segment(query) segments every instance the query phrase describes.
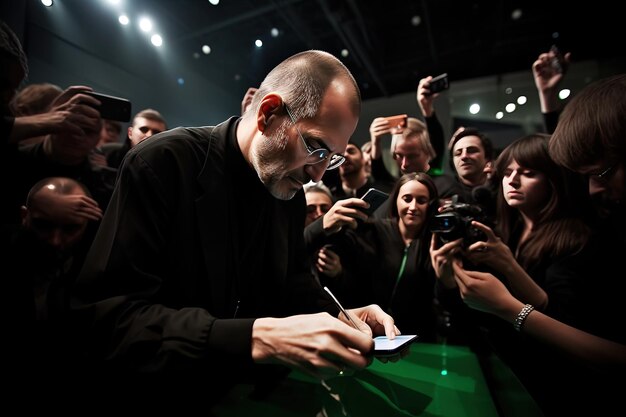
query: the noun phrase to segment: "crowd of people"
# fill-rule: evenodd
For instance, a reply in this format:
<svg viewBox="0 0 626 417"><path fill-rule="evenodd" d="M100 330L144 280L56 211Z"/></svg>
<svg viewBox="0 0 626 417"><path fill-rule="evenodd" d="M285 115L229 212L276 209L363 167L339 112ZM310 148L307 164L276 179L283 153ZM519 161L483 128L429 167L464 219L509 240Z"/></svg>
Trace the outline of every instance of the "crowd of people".
<svg viewBox="0 0 626 417"><path fill-rule="evenodd" d="M518 138L497 153L486 134L470 126L459 127L447 142L434 108L429 76L420 80L415 97L420 114L394 126L383 115L371 121L369 141L360 146L353 136L361 112L360 88L347 67L331 54L316 50L298 53L275 65L258 87L247 90L239 114L214 126L170 128L164 116L152 108L137 112L123 138L121 122L102 119L90 86L21 85L29 69L20 41L6 24L0 21L0 58L2 66L2 168L6 182L2 211L7 270L5 304L8 329L15 337L7 360L18 363L23 376L49 378L66 371L94 381L103 376L123 376L115 388L121 392L139 381L154 390L192 385L208 394L201 401L217 399L235 383L278 377L294 368L321 380L364 370L372 361L373 335L419 334L421 342L464 343L477 350L488 346L509 365L547 416L618 406L623 387L608 376L626 368L626 334L620 320L620 299L625 289L619 259L626 251L625 169L626 75L611 76L584 87L562 110L554 97L567 68L550 66L553 51L542 53L532 67L547 130ZM390 193L386 203L369 215L363 196L371 187ZM328 286L348 308L348 318L321 287ZM381 157L389 151L401 176L393 176ZM447 150L450 174L442 165ZM189 375L212 377L180 381ZM442 213L451 224L442 230Z"/></svg>

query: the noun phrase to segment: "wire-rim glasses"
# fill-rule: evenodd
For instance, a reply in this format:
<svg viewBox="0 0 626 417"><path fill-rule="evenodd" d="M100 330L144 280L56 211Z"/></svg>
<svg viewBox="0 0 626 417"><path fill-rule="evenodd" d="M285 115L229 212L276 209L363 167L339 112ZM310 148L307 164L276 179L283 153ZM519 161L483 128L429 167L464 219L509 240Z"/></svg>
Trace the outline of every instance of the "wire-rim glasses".
<svg viewBox="0 0 626 417"><path fill-rule="evenodd" d="M609 180L617 168L619 162L616 162L605 169L601 172L596 174L590 174L588 175L589 179L591 179L595 181L603 183Z"/></svg>
<svg viewBox="0 0 626 417"><path fill-rule="evenodd" d="M285 102L284 106L287 113L308 153L307 157L305 161L307 165L313 165L322 162L326 162L327 164L326 170L330 170L338 168L345 160L345 156L338 154L331 155L331 153L328 149L320 147L321 148L313 148L304 138L296 125L296 121L289 108Z"/></svg>

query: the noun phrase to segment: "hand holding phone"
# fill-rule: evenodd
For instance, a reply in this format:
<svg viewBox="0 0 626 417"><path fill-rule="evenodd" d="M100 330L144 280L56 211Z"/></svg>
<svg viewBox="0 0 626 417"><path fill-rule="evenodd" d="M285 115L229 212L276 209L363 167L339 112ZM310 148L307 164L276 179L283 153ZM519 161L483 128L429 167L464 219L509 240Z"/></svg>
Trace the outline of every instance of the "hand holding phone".
<svg viewBox="0 0 626 417"><path fill-rule="evenodd" d="M445 90L449 88L449 82L447 73L443 73L431 79L428 86L428 90L429 90L431 95L438 93Z"/></svg>
<svg viewBox="0 0 626 417"><path fill-rule="evenodd" d="M406 114L399 114L401 115L389 116L384 118L388 121L391 128L395 128L399 127L404 128L407 126L407 121L408 115Z"/></svg>
<svg viewBox="0 0 626 417"><path fill-rule="evenodd" d="M89 91L81 92L83 93L92 96L102 103L98 106L93 105L99 112L102 119L115 120L115 121L126 122L130 121L131 113L131 104L129 100L122 98Z"/></svg>
<svg viewBox="0 0 626 417"><path fill-rule="evenodd" d="M385 336L379 336L373 339L375 343L374 352L374 356L379 357L395 356L408 348L411 343L417 340L418 336L416 335L398 335L392 341Z"/></svg>
<svg viewBox="0 0 626 417"><path fill-rule="evenodd" d="M360 209L363 211L369 216L373 214L375 210L387 200L388 194L374 188L370 188L361 198L363 200L369 203L370 207L367 209Z"/></svg>
<svg viewBox="0 0 626 417"><path fill-rule="evenodd" d="M550 51L552 55L550 59L550 64L553 70L557 73L561 74L565 72L566 66L564 56L556 45L552 45Z"/></svg>

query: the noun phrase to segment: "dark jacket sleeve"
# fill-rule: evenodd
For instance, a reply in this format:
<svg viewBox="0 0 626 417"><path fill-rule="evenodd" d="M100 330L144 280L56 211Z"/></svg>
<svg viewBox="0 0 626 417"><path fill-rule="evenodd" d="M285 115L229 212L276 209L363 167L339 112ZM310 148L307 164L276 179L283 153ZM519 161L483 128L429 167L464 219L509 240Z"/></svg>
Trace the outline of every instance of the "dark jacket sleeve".
<svg viewBox="0 0 626 417"><path fill-rule="evenodd" d="M434 175L440 175L443 170L443 162L445 154L445 141L443 128L436 115L434 112L431 117L425 117L425 120L430 140L430 141L436 154L435 158L430 161L430 167L429 174Z"/></svg>
<svg viewBox="0 0 626 417"><path fill-rule="evenodd" d="M560 111L554 111L546 113L542 113L545 128L547 133L550 134L554 133L555 130L557 125L560 113Z"/></svg>
<svg viewBox="0 0 626 417"><path fill-rule="evenodd" d="M372 159L371 163L372 169L372 175L376 183L381 183L385 184L386 183L393 184L397 180L393 176L387 169L385 165L382 157L378 159Z"/></svg>
<svg viewBox="0 0 626 417"><path fill-rule="evenodd" d="M109 367L128 370L153 371L213 367L232 360L251 363L251 330L255 319L218 319L202 306L202 298L197 296L198 288L207 288L198 283L206 279L206 273L194 259L199 246L197 234L191 229L196 222L184 220L194 218L194 207L188 200L194 177L183 168L202 162L193 160L192 156L180 157L181 152L169 152L167 148L158 150L166 155L146 160L137 152L129 153L121 171L116 189L78 280L72 305L78 328L77 333L87 335L87 352L98 361L107 363ZM192 177L188 182L177 177Z"/></svg>

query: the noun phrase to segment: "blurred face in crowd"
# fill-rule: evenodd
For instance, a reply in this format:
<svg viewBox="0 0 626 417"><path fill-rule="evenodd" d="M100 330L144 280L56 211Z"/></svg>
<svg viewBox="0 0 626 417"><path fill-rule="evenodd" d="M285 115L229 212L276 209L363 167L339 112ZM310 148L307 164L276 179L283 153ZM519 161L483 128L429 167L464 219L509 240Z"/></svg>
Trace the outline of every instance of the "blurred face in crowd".
<svg viewBox="0 0 626 417"><path fill-rule="evenodd" d="M603 211L619 213L623 214L625 210L626 194L625 184L626 176L623 163L617 160L610 160L608 163L603 161L596 164L579 169L578 172L584 175L588 178L589 193L593 199Z"/></svg>
<svg viewBox="0 0 626 417"><path fill-rule="evenodd" d="M58 194L51 186L45 186L34 195L28 207L22 207L22 223L25 228L33 232L38 240L45 243L48 247L59 253L66 253L81 240L87 227L88 221L86 218L80 218L70 215L62 210L56 210L55 208L61 206L60 200L68 198L68 195L86 195L80 187L76 187L67 195Z"/></svg>
<svg viewBox="0 0 626 417"><path fill-rule="evenodd" d="M399 220L404 224L407 229L413 230L417 233L421 230L427 217L428 207L430 199L430 194L428 188L423 184L416 180L411 180L400 187L396 202Z"/></svg>
<svg viewBox="0 0 626 417"><path fill-rule="evenodd" d="M535 217L545 205L549 197L551 190L548 180L545 174L538 171L521 167L514 159L503 172L502 181L502 187L503 195L507 204L512 207L516 208L530 217Z"/></svg>
<svg viewBox="0 0 626 417"><path fill-rule="evenodd" d="M133 125L128 128L128 136L131 142L132 146L135 146L142 141L158 133L160 133L166 130L165 124L159 121L145 118L143 117L136 117L133 122Z"/></svg>
<svg viewBox="0 0 626 417"><path fill-rule="evenodd" d="M486 176L485 169L487 161L484 149L481 141L478 136L465 136L457 141L454 146L452 155L455 168L460 179L465 183L473 185L480 185Z"/></svg>
<svg viewBox="0 0 626 417"><path fill-rule="evenodd" d="M395 147L392 155L400 170L403 174L415 172L426 172L430 168L429 163L429 156L422 147L416 135L403 136L402 134L394 134L392 140L395 140Z"/></svg>
<svg viewBox="0 0 626 417"><path fill-rule="evenodd" d="M363 156L360 149L356 145L349 143L343 155L346 159L345 161L339 168L341 175L344 175L360 171L362 168L364 163Z"/></svg>
<svg viewBox="0 0 626 417"><path fill-rule="evenodd" d="M116 143L120 141L120 136L121 132L120 127L111 122L107 120L103 120L103 122L100 133L100 139L98 143L99 146L108 143Z"/></svg>
<svg viewBox="0 0 626 417"><path fill-rule="evenodd" d="M305 195L306 199L307 209L307 215L305 221L305 227L320 217L327 213L333 204L331 198L327 194L323 192L313 191L307 191Z"/></svg>

